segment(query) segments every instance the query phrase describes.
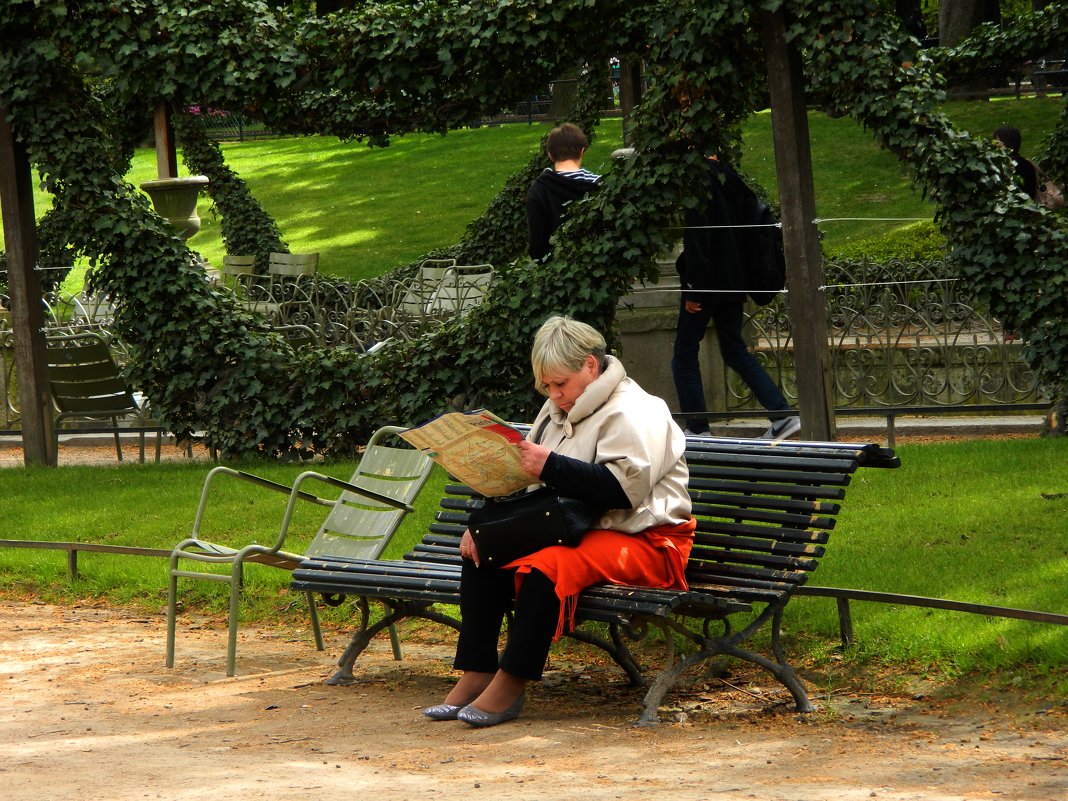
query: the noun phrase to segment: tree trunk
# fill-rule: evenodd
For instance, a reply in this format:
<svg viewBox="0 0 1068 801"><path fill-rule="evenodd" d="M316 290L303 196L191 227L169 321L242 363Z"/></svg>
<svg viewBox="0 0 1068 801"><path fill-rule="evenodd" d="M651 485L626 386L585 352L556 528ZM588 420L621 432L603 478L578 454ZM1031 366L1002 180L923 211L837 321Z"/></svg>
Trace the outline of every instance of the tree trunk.
<svg viewBox="0 0 1068 801"><path fill-rule="evenodd" d="M979 25L984 22L1001 22L1000 0L942 0L939 9L939 45L947 47L952 47L965 38Z"/></svg>
<svg viewBox="0 0 1068 801"><path fill-rule="evenodd" d="M974 29L984 22L991 21L1000 22L1000 0L942 0L939 9L939 45L943 47L953 47L971 34ZM989 89L990 79L978 78L950 87L948 96L959 98Z"/></svg>

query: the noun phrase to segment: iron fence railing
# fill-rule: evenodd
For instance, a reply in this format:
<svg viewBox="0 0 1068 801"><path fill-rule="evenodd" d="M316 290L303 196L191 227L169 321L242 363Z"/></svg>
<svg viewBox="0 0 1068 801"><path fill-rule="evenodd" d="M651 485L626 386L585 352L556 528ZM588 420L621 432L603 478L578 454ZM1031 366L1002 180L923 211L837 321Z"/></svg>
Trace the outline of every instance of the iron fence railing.
<svg viewBox="0 0 1068 801"><path fill-rule="evenodd" d="M880 414L896 408L920 408L1019 407L1048 402L1031 367L1022 359L1023 343L991 317L943 262L875 264L854 262L829 265L825 272L835 408L853 410L869 409ZM453 308L437 307L423 302L413 311L411 299L418 288L415 275L401 279L381 278L355 284L324 277L314 278L299 302L275 303L271 325L303 332L321 345L350 348L358 353L372 352L389 342L420 337L481 299L481 288L469 298L454 299ZM754 310L746 328L755 354L792 402L798 399L791 326L784 297ZM70 330L89 327L106 332L112 308L105 300L74 296L46 304L50 327ZM8 318L0 312L0 392L3 396L0 427L6 431L19 425L13 339ZM747 386L728 370L726 412L744 412L761 409ZM122 342L113 342L122 359Z"/></svg>
<svg viewBox="0 0 1068 801"><path fill-rule="evenodd" d="M971 405L1036 403L1046 400L1032 368L1022 359L1023 343L980 307L975 296L956 279L944 262L875 264L854 262L827 266L825 291L827 302L835 407L883 409L896 406L963 407ZM749 322L755 355L792 400L797 396L790 322L784 297L755 310ZM760 408L749 390L733 373L727 373L728 409Z"/></svg>

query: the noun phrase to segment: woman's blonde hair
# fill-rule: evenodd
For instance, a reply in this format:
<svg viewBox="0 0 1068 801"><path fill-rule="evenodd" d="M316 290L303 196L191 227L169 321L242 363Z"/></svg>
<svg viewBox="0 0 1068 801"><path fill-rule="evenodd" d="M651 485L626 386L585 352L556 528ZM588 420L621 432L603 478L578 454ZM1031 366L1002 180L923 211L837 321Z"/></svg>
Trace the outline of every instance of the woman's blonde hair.
<svg viewBox="0 0 1068 801"><path fill-rule="evenodd" d="M531 352L531 363L535 387L542 395L547 394L543 386L543 377L548 374L579 371L588 356L593 355L597 360L599 367L603 370L607 348L605 338L590 325L566 316L554 315L546 320L536 334Z"/></svg>

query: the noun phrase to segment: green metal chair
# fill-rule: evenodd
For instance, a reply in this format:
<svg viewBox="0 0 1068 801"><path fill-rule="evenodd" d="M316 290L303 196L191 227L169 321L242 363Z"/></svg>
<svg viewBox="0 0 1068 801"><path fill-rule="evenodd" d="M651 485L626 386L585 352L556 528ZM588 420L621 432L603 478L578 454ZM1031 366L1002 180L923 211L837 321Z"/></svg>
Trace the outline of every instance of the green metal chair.
<svg viewBox="0 0 1068 801"><path fill-rule="evenodd" d="M494 270L492 264L478 264L476 265L456 265L448 268L442 277L428 306L428 314L449 317L462 314L481 303L493 277Z"/></svg>
<svg viewBox="0 0 1068 801"><path fill-rule="evenodd" d="M293 571L307 558L325 556L377 560L399 527L428 478L434 463L424 454L398 440L399 448L382 442L405 429L387 425L374 432L352 476L347 482L313 471L302 472L290 487L224 466L215 467L207 474L190 537L177 544L170 555L169 572L166 667L174 666L178 578L191 578L230 584L227 666L227 676L235 674L239 605L245 565L250 562ZM200 533L213 481L220 476L233 477L289 496L277 535L269 546L253 543L237 548L202 540ZM283 551L297 500L329 507L329 514L304 554ZM312 479L342 491L335 500L320 498L301 489L304 483ZM314 594L306 593L316 645L321 651L324 647ZM220 570L182 568L184 561L216 566ZM391 629L395 658L400 658L399 642ZM361 598L361 611L367 615L367 601Z"/></svg>
<svg viewBox="0 0 1068 801"><path fill-rule="evenodd" d="M123 459L120 436L123 430L134 430L139 434L140 462L144 462L146 430L156 432L155 461L160 461L163 427L152 420L145 407L126 382L107 342L96 332L84 331L76 334L46 335L47 373L51 395L57 412L55 419L55 440L57 454L62 424L69 420L87 421L89 425L75 429L83 432L103 429L113 434L118 461Z"/></svg>

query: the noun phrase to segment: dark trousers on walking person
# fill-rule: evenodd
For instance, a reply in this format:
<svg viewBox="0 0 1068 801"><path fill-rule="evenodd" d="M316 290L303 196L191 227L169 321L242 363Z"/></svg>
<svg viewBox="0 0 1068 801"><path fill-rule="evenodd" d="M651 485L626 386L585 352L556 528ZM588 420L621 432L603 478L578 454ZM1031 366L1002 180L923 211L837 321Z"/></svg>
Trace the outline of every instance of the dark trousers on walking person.
<svg viewBox="0 0 1068 801"><path fill-rule="evenodd" d="M672 362L672 372L681 411L685 418L687 430L695 434L707 434L709 430L708 418L703 415L707 408L699 360L700 347L710 322L714 324L723 361L727 366L736 371L764 408L768 410L773 425L764 436L769 439L789 435L780 433L785 429L781 424L788 420L797 420L796 414L775 382L748 348L742 334L744 319L744 304L738 300L702 300L700 310L692 312L687 310L685 301L681 299ZM791 422L791 433L795 433L799 425L799 420L796 429Z"/></svg>
<svg viewBox="0 0 1068 801"><path fill-rule="evenodd" d="M464 560L462 567L460 608L463 624L458 641L454 666L457 670L494 673L500 668L515 676L531 680L540 680L558 623L560 604L553 582L539 570L532 570L524 578L518 598L515 593L515 571L484 566L476 568L472 560ZM502 653L498 656L498 640L506 612L514 608L514 615L509 627L507 643Z"/></svg>

